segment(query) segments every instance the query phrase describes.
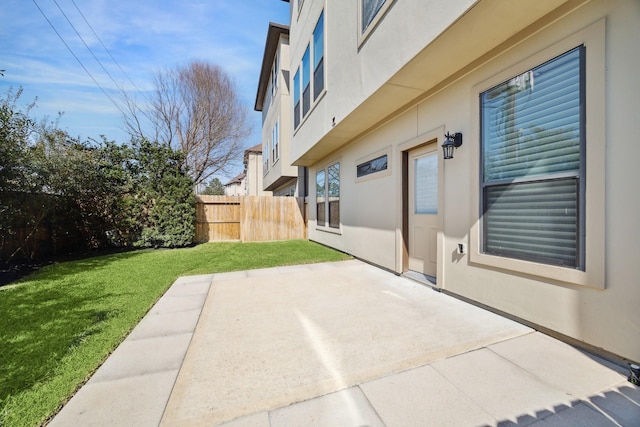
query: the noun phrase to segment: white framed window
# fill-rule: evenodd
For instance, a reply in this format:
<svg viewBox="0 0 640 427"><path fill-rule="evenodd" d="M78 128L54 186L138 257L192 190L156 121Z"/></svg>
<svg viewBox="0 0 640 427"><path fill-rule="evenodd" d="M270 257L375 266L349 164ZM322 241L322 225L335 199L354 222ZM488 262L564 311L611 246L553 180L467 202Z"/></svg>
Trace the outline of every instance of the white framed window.
<svg viewBox="0 0 640 427"><path fill-rule="evenodd" d="M584 88L585 68L584 64L585 48L580 46L480 94L481 110L481 175L482 249L483 253L569 267L584 270L585 216L584 208L585 190L585 92Z"/></svg>
<svg viewBox="0 0 640 427"><path fill-rule="evenodd" d="M271 103L274 100L278 87L279 61L279 55L277 51L274 58L274 61L271 72L271 78L270 82L271 90Z"/></svg>
<svg viewBox="0 0 640 427"><path fill-rule="evenodd" d="M273 147L273 160L274 164L277 160L279 160L280 153L279 146L279 123L277 120L272 131Z"/></svg>
<svg viewBox="0 0 640 427"><path fill-rule="evenodd" d="M374 180L380 178L386 177L391 175L392 159L392 151L391 146L389 146L371 153L356 160L355 164L356 174L355 182L358 183Z"/></svg>
<svg viewBox="0 0 640 427"><path fill-rule="evenodd" d="M338 162L316 172L316 223L318 227L328 227L334 229L340 229L340 163Z"/></svg>
<svg viewBox="0 0 640 427"><path fill-rule="evenodd" d="M298 128L302 121L309 113L325 89L325 73L324 60L325 54L324 31L324 10L320 15L314 29L311 39L306 48L302 57L300 65L298 66L294 75L293 81L294 129Z"/></svg>
<svg viewBox="0 0 640 427"><path fill-rule="evenodd" d="M475 209L470 236L470 261L475 264L596 288L604 288L604 208L605 109L601 100L606 98L604 79L605 24L602 20L540 52L478 85L473 89L478 96L475 125L479 143L472 146L472 155L477 159L477 169L471 171L479 190L473 194Z"/></svg>
<svg viewBox="0 0 640 427"><path fill-rule="evenodd" d="M268 140L264 142L262 151L263 153L263 174L265 174L269 171L270 167L269 158L269 142Z"/></svg>

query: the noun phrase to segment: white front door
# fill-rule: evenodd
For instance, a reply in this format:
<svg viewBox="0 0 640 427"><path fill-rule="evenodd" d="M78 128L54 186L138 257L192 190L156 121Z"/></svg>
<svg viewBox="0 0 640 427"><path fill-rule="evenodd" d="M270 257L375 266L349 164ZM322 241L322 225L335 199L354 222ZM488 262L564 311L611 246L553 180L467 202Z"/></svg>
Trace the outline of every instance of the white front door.
<svg viewBox="0 0 640 427"><path fill-rule="evenodd" d="M409 238L409 269L435 278L437 269L437 240L438 184L438 144L431 144L409 152L409 210L408 214Z"/></svg>

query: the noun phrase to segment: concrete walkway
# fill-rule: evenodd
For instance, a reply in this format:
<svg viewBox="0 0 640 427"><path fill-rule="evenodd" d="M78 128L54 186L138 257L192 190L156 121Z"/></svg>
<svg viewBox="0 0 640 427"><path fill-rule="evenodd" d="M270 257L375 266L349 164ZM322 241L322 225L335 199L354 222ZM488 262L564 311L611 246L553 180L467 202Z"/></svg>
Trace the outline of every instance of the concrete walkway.
<svg viewBox="0 0 640 427"><path fill-rule="evenodd" d="M180 278L96 373L52 421L52 426L265 426L369 426L590 425L640 426L640 389L627 382L625 370L502 317L434 291L412 281L355 260L339 262Z"/></svg>

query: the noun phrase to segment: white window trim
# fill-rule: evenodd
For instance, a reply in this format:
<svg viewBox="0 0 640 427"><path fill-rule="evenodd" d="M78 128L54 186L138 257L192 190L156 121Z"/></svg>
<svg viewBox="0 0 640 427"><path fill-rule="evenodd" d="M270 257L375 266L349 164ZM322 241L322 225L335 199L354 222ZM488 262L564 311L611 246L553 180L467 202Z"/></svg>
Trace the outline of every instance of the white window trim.
<svg viewBox="0 0 640 427"><path fill-rule="evenodd" d="M362 29L362 0L357 0L358 8L357 26L358 36L358 47L361 47L375 29L379 23L384 17L388 10L396 0L386 0L378 12L368 26L363 32Z"/></svg>
<svg viewBox="0 0 640 427"><path fill-rule="evenodd" d="M357 183L369 181L389 176L391 175L391 170L393 162L392 155L392 148L393 147L389 146L356 160L353 166L355 170L360 165L369 161L385 155L387 156L387 169L369 174L361 177L357 177L357 170L355 176L356 176L355 181Z"/></svg>
<svg viewBox="0 0 640 427"><path fill-rule="evenodd" d="M605 146L606 140L605 81L605 20L603 19L586 28L523 60L511 67L474 86L472 92L472 140L470 144L471 154L471 201L470 260L472 264L511 271L531 276L599 289L605 289ZM564 267L485 254L480 251L482 240L480 201L480 107L480 94L512 77L534 68L580 45L586 46L586 164L585 227L586 231L585 246L585 271Z"/></svg>
<svg viewBox="0 0 640 427"><path fill-rule="evenodd" d="M274 164L278 162L280 158L280 135L279 122L277 119L276 121L273 128L272 133L274 141L274 157L273 162Z"/></svg>
<svg viewBox="0 0 640 427"><path fill-rule="evenodd" d="M313 190L313 197L315 212L316 230L342 235L342 210L340 215L339 228L329 227L328 202L328 168L336 164L340 164L340 201L342 205L342 194L344 178L343 171L343 163L341 157L332 161L324 163L322 166L316 168L313 172L314 181ZM317 173L321 171L325 171L325 225L323 226L317 224L317 202L316 181Z"/></svg>

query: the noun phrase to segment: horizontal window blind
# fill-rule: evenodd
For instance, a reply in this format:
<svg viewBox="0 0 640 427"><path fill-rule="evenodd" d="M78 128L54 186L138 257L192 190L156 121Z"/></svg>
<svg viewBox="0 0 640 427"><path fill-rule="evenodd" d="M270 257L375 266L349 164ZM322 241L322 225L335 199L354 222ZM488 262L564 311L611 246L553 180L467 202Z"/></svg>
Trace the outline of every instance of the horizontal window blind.
<svg viewBox="0 0 640 427"><path fill-rule="evenodd" d="M486 211L484 216L486 232L485 253L510 256L518 258L530 259L570 266L576 266L578 253L577 243L578 239L578 179L564 179L529 183L495 186L487 188L485 201Z"/></svg>
<svg viewBox="0 0 640 427"><path fill-rule="evenodd" d="M581 186L584 175L582 168L584 152L582 137L584 101L582 78L582 62L583 48L577 48L521 75L507 81L481 94L483 223L483 249L485 253L564 266L581 267L581 225L584 213L581 209Z"/></svg>
<svg viewBox="0 0 640 427"><path fill-rule="evenodd" d="M502 84L482 94L484 182L538 176L552 173L567 172L579 172L580 158L580 51L577 49Z"/></svg>

